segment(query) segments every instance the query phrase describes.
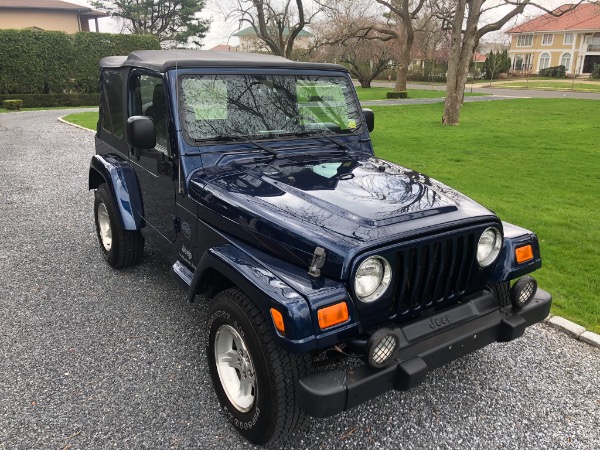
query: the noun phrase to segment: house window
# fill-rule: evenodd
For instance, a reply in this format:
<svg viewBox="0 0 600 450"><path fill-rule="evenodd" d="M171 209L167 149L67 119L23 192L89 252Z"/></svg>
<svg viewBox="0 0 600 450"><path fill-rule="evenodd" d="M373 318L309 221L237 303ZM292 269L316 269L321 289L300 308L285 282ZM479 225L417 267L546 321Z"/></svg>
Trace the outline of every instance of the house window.
<svg viewBox="0 0 600 450"><path fill-rule="evenodd" d="M523 56L521 55L516 55L514 59L514 69L517 70L522 70L523 68Z"/></svg>
<svg viewBox="0 0 600 450"><path fill-rule="evenodd" d="M564 53L561 58L560 65L566 66L565 67L567 72L570 71L571 55L570 53Z"/></svg>
<svg viewBox="0 0 600 450"><path fill-rule="evenodd" d="M549 67L550 65L550 54L548 53L542 53L540 57L539 65L539 69L545 69Z"/></svg>
<svg viewBox="0 0 600 450"><path fill-rule="evenodd" d="M544 34L543 37L542 41L542 45L552 45L553 41L553 34Z"/></svg>
<svg viewBox="0 0 600 450"><path fill-rule="evenodd" d="M528 34L526 35L519 35L517 38L517 47L528 47L532 46L533 40L533 36L532 34Z"/></svg>
<svg viewBox="0 0 600 450"><path fill-rule="evenodd" d="M571 33L565 33L564 38L563 44L572 44L573 42L573 34Z"/></svg>

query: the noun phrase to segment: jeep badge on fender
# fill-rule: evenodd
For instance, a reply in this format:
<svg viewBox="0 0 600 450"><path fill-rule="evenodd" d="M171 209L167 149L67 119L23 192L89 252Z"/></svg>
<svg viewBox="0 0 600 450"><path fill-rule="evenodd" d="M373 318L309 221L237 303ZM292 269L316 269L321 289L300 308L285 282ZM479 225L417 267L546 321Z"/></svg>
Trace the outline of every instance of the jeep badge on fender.
<svg viewBox="0 0 600 450"><path fill-rule="evenodd" d="M187 300L209 302L204 331L206 356L215 392L231 424L252 443L264 443L289 436L310 417L326 417L345 411L390 389L407 390L424 381L427 372L493 342L507 342L522 336L525 328L547 317L552 299L528 274L542 266L536 234L500 220L493 212L447 186L413 170L376 158L369 133L374 127L374 112L361 108L347 69L339 65L294 62L280 57L255 54L184 50L139 52L104 58L100 64L100 113L96 138L96 153L90 164L89 189L95 190L94 214L100 248L108 264L117 270L140 262L146 241L167 258L173 278L187 293ZM330 356L363 360L361 365L327 364Z"/></svg>

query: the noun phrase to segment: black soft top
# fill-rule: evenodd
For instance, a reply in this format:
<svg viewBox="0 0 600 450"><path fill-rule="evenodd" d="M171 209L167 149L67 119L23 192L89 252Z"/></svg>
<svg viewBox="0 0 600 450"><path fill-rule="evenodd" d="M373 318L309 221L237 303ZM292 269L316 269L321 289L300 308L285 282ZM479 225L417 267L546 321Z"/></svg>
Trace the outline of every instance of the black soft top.
<svg viewBox="0 0 600 450"><path fill-rule="evenodd" d="M348 71L343 66L332 64L297 62L278 56L240 52L227 52L196 50L142 50L133 52L126 56L112 56L103 58L100 62L100 68L139 67L161 72L174 68L227 67L249 67L258 68L262 67L275 68L306 69L327 70Z"/></svg>

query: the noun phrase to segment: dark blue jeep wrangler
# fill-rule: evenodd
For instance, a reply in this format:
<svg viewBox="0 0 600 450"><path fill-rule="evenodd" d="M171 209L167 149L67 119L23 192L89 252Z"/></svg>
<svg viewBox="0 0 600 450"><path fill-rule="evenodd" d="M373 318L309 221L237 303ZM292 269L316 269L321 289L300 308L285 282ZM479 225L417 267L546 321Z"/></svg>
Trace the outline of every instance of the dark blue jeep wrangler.
<svg viewBox="0 0 600 450"><path fill-rule="evenodd" d="M326 417L348 409L389 390L407 390L421 383L431 370L493 342L508 342L522 335L526 327L547 317L552 298L527 274L542 266L536 234L501 221L493 212L428 176L375 157L369 134L375 124L372 111L361 109L347 70L339 65L294 62L278 57L252 54L178 50L174 51L145 51L102 59L100 76L101 98L96 147L89 174L89 189L96 189L94 212L100 247L109 265L118 269L139 263L146 239L168 259L174 279L187 291L187 299L211 299L205 326L206 353L214 388L227 417L248 440L261 444L290 434L309 416ZM357 359L360 363L329 362L337 357Z"/></svg>

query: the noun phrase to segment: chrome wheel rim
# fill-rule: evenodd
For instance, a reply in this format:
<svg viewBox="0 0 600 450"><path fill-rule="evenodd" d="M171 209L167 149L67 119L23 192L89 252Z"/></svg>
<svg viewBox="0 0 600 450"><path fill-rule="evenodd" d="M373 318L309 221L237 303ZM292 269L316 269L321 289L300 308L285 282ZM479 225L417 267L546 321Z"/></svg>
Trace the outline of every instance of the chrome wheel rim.
<svg viewBox="0 0 600 450"><path fill-rule="evenodd" d="M110 220L108 212L104 203L99 203L97 210L97 213L100 238L102 245L106 251L110 251L112 244L112 233L110 224Z"/></svg>
<svg viewBox="0 0 600 450"><path fill-rule="evenodd" d="M231 404L239 411L243 413L249 412L255 403L257 390L256 376L252 360L244 341L238 332L232 327L228 325L222 325L217 331L215 337L214 351L217 370L221 384Z"/></svg>

